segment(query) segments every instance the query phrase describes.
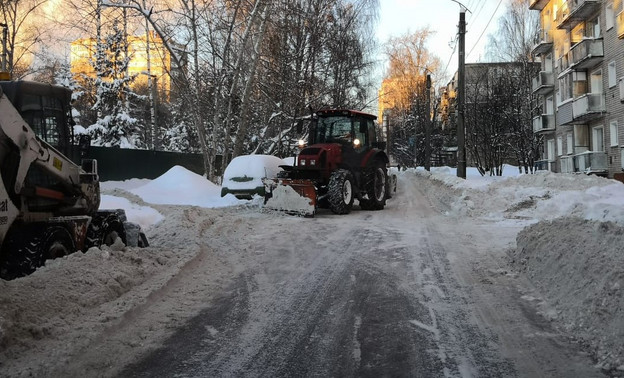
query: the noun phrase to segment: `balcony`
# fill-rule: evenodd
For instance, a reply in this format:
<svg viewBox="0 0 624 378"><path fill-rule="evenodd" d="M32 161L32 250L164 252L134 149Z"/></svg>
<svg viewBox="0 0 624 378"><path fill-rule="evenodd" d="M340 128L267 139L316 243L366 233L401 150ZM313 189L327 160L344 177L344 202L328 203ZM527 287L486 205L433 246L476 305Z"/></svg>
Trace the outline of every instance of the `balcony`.
<svg viewBox="0 0 624 378"><path fill-rule="evenodd" d="M558 126L573 125L574 123L573 104L573 100L567 100L566 102L559 105L557 109L557 116L556 118Z"/></svg>
<svg viewBox="0 0 624 378"><path fill-rule="evenodd" d="M602 61L604 57L604 47L602 38L590 38L588 39L584 39L571 47L570 52L571 58L570 63L570 67L576 70L581 70L593 67L594 66Z"/></svg>
<svg viewBox="0 0 624 378"><path fill-rule="evenodd" d="M552 72L540 71L536 78L532 78L532 90L533 94L542 95L546 94L553 91L554 87L554 76Z"/></svg>
<svg viewBox="0 0 624 378"><path fill-rule="evenodd" d="M617 30L618 38L620 39L624 39L624 11L618 13L616 17Z"/></svg>
<svg viewBox="0 0 624 378"><path fill-rule="evenodd" d="M562 29L571 30L579 24L587 20L591 16L600 10L601 3L600 0L568 0L567 2L569 11L562 9L563 14L561 18L561 22L557 25L557 28Z"/></svg>
<svg viewBox="0 0 624 378"><path fill-rule="evenodd" d="M533 118L533 130L535 134L540 133L551 132L555 130L555 120L554 115L550 114L543 114Z"/></svg>
<svg viewBox="0 0 624 378"><path fill-rule="evenodd" d="M573 115L575 123L586 123L593 120L601 118L605 112L605 95L601 93L588 93L574 99L573 106Z"/></svg>
<svg viewBox="0 0 624 378"><path fill-rule="evenodd" d="M534 43L535 44L532 50L532 55L537 55L546 53L552 50L553 44L552 30L543 30L542 28L536 36Z"/></svg>
<svg viewBox="0 0 624 378"><path fill-rule="evenodd" d="M570 58L569 60L570 55L569 52L565 52L558 60L559 73L560 72L562 72L566 70L570 67Z"/></svg>
<svg viewBox="0 0 624 378"><path fill-rule="evenodd" d="M587 174L607 175L608 171L608 160L606 152L598 151L588 151L580 154L574 155L574 165L575 171Z"/></svg>
<svg viewBox="0 0 624 378"><path fill-rule="evenodd" d="M534 10L543 10L546 5L548 4L549 0L531 0L529 5L529 9Z"/></svg>

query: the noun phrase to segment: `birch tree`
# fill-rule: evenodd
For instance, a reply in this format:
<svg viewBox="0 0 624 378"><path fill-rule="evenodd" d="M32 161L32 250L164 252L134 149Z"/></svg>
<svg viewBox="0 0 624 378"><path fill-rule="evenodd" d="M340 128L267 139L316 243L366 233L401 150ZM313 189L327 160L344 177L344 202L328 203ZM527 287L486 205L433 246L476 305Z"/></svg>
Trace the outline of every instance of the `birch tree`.
<svg viewBox="0 0 624 378"><path fill-rule="evenodd" d="M520 64L515 76L520 85L515 86L515 96L514 105L517 110L516 120L513 124L514 139L510 143L510 148L520 170L527 173L533 171L534 163L539 155L539 149L542 142L541 137L534 135L532 128L532 118L540 112L535 108L531 90L533 77L537 75L539 64L535 62L534 58L531 52L534 45L535 36L538 35L540 25L538 12L531 11L526 0L511 0L508 4L504 14L500 17L498 27L495 34L489 36L489 40L486 49L491 59L501 62L516 62Z"/></svg>
<svg viewBox="0 0 624 378"><path fill-rule="evenodd" d="M436 117L432 112L435 107L432 102L435 96L428 92L426 85L426 75L432 75L434 89L436 73L440 66L440 60L425 48L427 41L433 33L430 29L425 28L415 32L392 38L386 43L385 49L389 62L389 67L384 78L384 92L380 96L380 100L390 112L391 152L399 165L408 166L421 165L429 158L426 154L426 132L425 127Z"/></svg>
<svg viewBox="0 0 624 378"><path fill-rule="evenodd" d="M2 0L0 3L0 22L4 24L7 30L7 52L6 57L8 70L14 80L19 80L31 72L32 58L35 52L42 30L37 27L36 19L41 16L39 10L46 4L47 0Z"/></svg>

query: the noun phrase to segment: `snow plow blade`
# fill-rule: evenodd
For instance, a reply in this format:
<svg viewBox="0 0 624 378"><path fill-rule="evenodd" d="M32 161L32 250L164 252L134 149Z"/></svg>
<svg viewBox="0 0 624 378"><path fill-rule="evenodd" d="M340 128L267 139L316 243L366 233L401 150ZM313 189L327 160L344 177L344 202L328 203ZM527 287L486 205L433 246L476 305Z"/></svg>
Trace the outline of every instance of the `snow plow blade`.
<svg viewBox="0 0 624 378"><path fill-rule="evenodd" d="M289 214L310 217L314 217L317 201L316 189L314 185L310 180L294 179L287 179L280 178L276 179L268 179L264 181L267 193L264 208L272 210L282 211Z"/></svg>

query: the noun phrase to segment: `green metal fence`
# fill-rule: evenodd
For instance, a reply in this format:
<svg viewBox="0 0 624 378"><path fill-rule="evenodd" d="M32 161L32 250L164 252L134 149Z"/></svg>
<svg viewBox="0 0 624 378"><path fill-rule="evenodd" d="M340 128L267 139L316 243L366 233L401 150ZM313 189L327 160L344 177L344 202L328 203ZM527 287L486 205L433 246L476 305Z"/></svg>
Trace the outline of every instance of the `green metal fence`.
<svg viewBox="0 0 624 378"><path fill-rule="evenodd" d="M88 150L87 158L97 159L100 181L119 181L134 178L140 178L153 179L160 176L176 165L181 166L200 175L204 175L203 158L201 154L184 153L144 150L103 147L90 146ZM217 166L220 166L221 156L217 156Z"/></svg>

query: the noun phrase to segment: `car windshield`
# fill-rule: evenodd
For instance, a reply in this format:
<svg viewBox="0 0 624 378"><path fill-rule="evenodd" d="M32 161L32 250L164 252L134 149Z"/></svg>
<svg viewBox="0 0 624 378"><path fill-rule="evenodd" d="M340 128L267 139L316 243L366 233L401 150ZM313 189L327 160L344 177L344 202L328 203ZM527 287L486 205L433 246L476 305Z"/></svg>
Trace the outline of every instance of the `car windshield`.
<svg viewBox="0 0 624 378"><path fill-rule="evenodd" d="M343 140L351 141L352 137L352 118L343 116L332 116L330 117L320 117L318 121L316 132L316 140L321 143L332 142Z"/></svg>

